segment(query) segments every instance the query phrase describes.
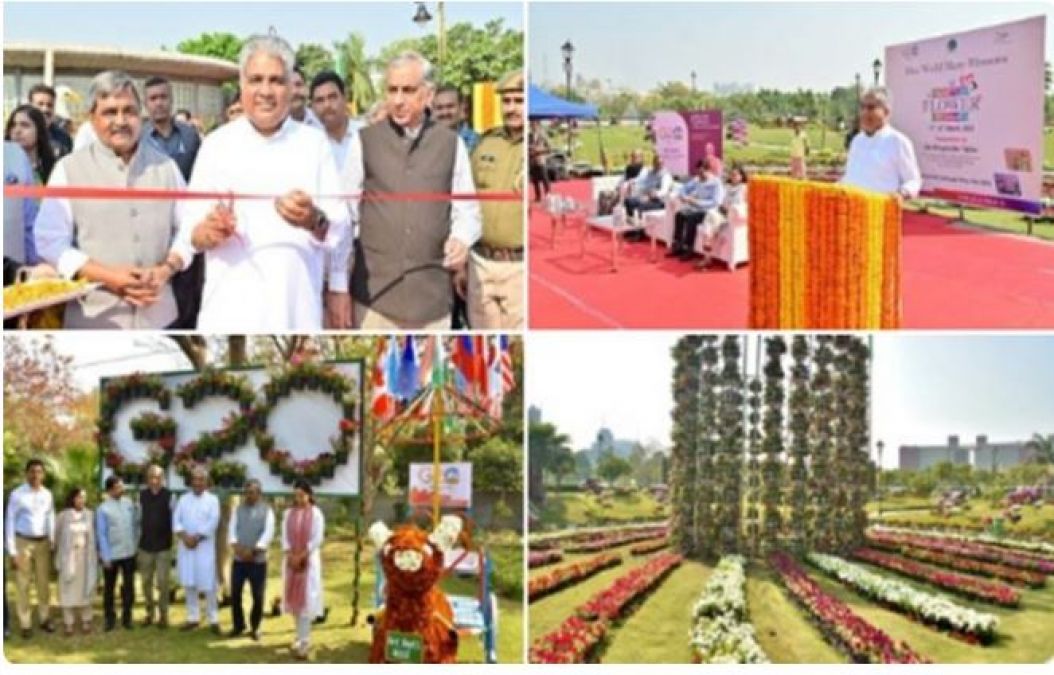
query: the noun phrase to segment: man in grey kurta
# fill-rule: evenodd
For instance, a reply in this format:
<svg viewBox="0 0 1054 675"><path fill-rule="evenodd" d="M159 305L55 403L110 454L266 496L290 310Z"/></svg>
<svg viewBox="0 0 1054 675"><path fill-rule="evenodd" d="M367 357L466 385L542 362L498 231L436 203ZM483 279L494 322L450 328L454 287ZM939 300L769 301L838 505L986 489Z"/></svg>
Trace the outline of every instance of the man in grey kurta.
<svg viewBox="0 0 1054 675"><path fill-rule="evenodd" d="M38 253L67 279L80 278L103 285L82 300L67 304L65 322L67 328L104 329L164 329L177 318L176 302L169 281L174 274L188 267L194 254L188 237L178 236L178 201L166 199L150 200L44 198L34 229ZM184 189L185 183L176 164L151 142L141 142L140 98L133 81L124 73L108 70L95 77L89 90L91 125L97 139L58 162L50 177L49 187L74 186L116 188Z"/></svg>
<svg viewBox="0 0 1054 675"><path fill-rule="evenodd" d="M121 623L126 630L132 630L132 609L134 602L134 578L139 535L139 519L137 507L124 493L124 485L121 479L115 475L110 475L105 482L106 497L97 510L96 536L104 572L104 591L103 595L105 630L110 631L115 628L117 615L114 604L114 598L117 576L121 575Z"/></svg>
<svg viewBox="0 0 1054 675"><path fill-rule="evenodd" d="M263 500L260 481L253 479L247 482L242 503L234 510L229 523L229 541L234 559L231 570L231 583L232 591L231 602L233 626L229 637L237 637L244 633L246 626L242 600L244 584L248 580L252 598L249 626L251 639L258 641L264 606L267 571L267 552L274 535L275 523L274 512L268 503Z"/></svg>

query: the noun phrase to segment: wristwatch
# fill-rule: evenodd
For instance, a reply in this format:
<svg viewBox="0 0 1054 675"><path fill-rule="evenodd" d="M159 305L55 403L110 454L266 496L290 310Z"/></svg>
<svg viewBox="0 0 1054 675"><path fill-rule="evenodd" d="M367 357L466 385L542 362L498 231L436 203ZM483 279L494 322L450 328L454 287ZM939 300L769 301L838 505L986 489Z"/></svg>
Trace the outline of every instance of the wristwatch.
<svg viewBox="0 0 1054 675"><path fill-rule="evenodd" d="M315 224L310 228L310 232L318 238L322 238L328 229L329 225L328 217L322 209L317 209L317 215Z"/></svg>

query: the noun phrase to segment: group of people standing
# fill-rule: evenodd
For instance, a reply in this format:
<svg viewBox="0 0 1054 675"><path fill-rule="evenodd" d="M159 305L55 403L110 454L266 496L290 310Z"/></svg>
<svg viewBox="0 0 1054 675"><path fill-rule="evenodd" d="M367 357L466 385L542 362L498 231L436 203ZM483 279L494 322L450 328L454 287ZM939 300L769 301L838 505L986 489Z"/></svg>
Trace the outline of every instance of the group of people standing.
<svg viewBox="0 0 1054 675"><path fill-rule="evenodd" d="M147 79L143 95L125 72L107 71L95 76L88 91L89 122L61 160L48 151L52 126L34 105L20 106L9 121L5 158L8 184L185 190L235 195L223 200L127 200L46 198L41 201L5 199L5 285L19 268L99 283L102 287L66 307L66 328L183 328L214 332L343 329L451 329L458 297L467 303L468 324L481 330L522 328L522 205L514 193L522 192L524 80L519 70L498 82L504 125L479 136L458 116L445 114L450 88L437 91L432 64L415 52L402 53L386 64L383 112L369 125L349 118L344 79L327 70L306 83L289 44L276 35L249 37L240 54L239 111L202 140L194 126L174 119L171 86L163 77ZM506 199L473 199L477 191L509 193Z"/></svg>
<svg viewBox="0 0 1054 675"><path fill-rule="evenodd" d="M217 568L218 546L229 545L232 555L230 578L232 627L227 635L233 639L247 634L258 642L264 613L269 554L276 529L274 510L264 498L259 481L248 480L238 507L233 509L226 532L220 527L221 513L219 499L207 489L207 473L199 468L192 473L190 490L177 497L164 484L164 470L155 465L146 470L146 482L135 501L126 494L124 482L114 474L105 479L103 500L92 514L84 487L71 487L60 512L56 515L51 492L44 486L45 470L43 462L35 458L26 464L26 481L10 494L5 517L5 546L15 573L17 616L23 638L31 638L34 626L30 591L36 590L37 628L48 633L56 631L51 615L51 574L54 569L64 635L93 633L93 606L102 567L104 630L134 629L135 577L139 573L146 612L141 625L167 629L170 624L169 600L173 542L176 541L175 571L185 594L186 617L180 629L187 632L199 628L202 618L200 595L205 597L204 619L212 632L220 635ZM292 506L285 512L281 530L283 611L295 617L296 639L292 646L294 657L307 658L312 621L323 615L321 555L325 523L309 482L295 483ZM248 584L253 602L247 619L242 597ZM120 576L119 614L116 592ZM8 618L5 587L5 623Z"/></svg>

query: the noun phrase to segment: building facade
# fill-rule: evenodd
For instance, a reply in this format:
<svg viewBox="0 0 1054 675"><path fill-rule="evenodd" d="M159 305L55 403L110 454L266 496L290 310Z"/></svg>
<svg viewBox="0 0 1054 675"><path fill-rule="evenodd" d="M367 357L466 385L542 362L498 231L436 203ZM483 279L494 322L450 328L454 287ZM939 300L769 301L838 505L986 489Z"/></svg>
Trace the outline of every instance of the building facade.
<svg viewBox="0 0 1054 675"><path fill-rule="evenodd" d="M899 468L903 470L923 470L940 463L947 462L956 465L968 465L980 470L998 470L1022 464L1031 460L1034 453L1027 446L1027 441L1018 441L991 443L985 434L977 436L973 444L962 444L958 435L951 435L945 445L904 445L899 448Z"/></svg>

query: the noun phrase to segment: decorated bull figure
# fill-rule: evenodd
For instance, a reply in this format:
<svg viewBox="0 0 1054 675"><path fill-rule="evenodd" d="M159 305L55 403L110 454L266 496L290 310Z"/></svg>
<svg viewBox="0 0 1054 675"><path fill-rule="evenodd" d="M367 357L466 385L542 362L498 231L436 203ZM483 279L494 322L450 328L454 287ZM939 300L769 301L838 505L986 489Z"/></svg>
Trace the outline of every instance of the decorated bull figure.
<svg viewBox="0 0 1054 675"><path fill-rule="evenodd" d="M444 516L430 535L412 523L403 525L392 531L382 522L373 523L369 531L369 536L377 548L386 581L384 603L370 619L373 625L373 636L369 663L383 663L391 661L420 661L424 663L457 663L458 638L449 601L437 586L444 568L444 557L457 541L463 524L457 516Z"/></svg>

